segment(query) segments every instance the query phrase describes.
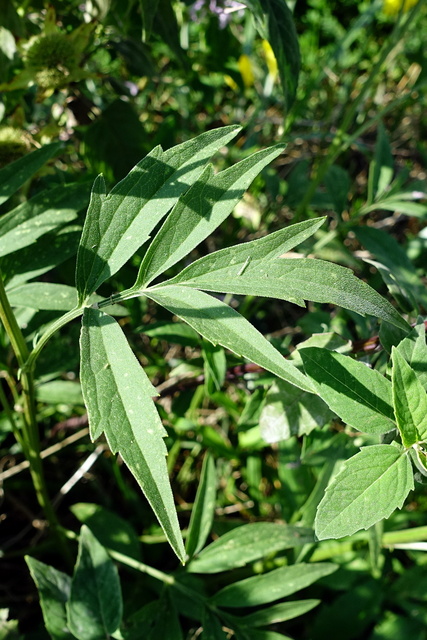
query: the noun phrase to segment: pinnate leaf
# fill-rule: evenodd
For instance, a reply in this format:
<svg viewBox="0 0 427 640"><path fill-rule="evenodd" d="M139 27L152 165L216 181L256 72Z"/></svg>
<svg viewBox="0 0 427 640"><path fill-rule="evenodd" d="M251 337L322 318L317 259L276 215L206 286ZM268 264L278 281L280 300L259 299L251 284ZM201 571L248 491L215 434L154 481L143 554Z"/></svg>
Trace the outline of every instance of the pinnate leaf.
<svg viewBox="0 0 427 640"><path fill-rule="evenodd" d="M168 475L165 457L167 450L163 439L166 434L152 399L157 393L130 348L118 324L109 316L96 309L88 308L84 310L81 340L81 379L83 394L88 411L90 431L93 441L104 432L111 450L119 453L134 475L161 524L175 552L183 562L185 554Z"/></svg>
<svg viewBox="0 0 427 640"><path fill-rule="evenodd" d="M204 290L228 293L257 295L289 300L304 307L304 299L293 288L292 284L285 282L278 277L273 277L277 264L284 265L288 262L278 258L312 235L324 223L324 218L319 218L286 227L263 238L214 252L194 262L168 282L185 285Z"/></svg>
<svg viewBox="0 0 427 640"><path fill-rule="evenodd" d="M401 508L410 490L414 488L413 474L409 456L399 448L391 445L374 445L362 448L360 452L345 462L342 469L329 486L318 508L315 524L316 535L321 540L329 538L338 538L351 535L361 529L367 529L383 518L388 518L396 508Z"/></svg>
<svg viewBox="0 0 427 640"><path fill-rule="evenodd" d="M220 251L199 260L185 269L170 282L183 284L203 290L246 295L260 295L287 300L303 306L305 300L323 303L332 303L364 315L370 315L380 318L405 330L409 330L409 326L391 304L368 285L354 276L351 270L325 261L314 259L292 259L280 258L267 261L259 250L270 243L270 235L266 238ZM272 242L277 240L281 232L273 234Z"/></svg>

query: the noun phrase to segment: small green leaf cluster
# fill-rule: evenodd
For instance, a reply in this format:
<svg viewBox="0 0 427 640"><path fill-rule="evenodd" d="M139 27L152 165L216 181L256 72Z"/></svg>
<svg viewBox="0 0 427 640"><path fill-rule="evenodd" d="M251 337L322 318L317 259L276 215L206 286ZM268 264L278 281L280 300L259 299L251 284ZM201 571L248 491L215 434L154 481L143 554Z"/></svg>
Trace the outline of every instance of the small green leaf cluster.
<svg viewBox="0 0 427 640"><path fill-rule="evenodd" d="M362 363L339 353L316 347L301 348L300 351L306 373L312 381L319 395L333 412L348 425L362 432L381 436L391 434L391 444L378 444L365 447L356 455L345 462L341 470L329 485L318 508L315 527L318 539L337 538L350 535L363 528L367 529L379 521L390 516L396 508L401 508L410 491L414 489L414 477L411 460L423 475L427 475L425 444L427 433L427 400L425 375L418 374L427 361L427 352L424 323L421 318L415 328L391 352L391 380Z"/></svg>
<svg viewBox="0 0 427 640"><path fill-rule="evenodd" d="M236 580L236 571L267 555L313 543L312 529L272 523L254 523L235 528L204 548L211 526L214 513L217 478L213 459L207 455L204 461L187 537L186 549L190 562L187 568L168 575L141 562L139 541L132 527L116 515L103 508L88 504L74 505L73 512L83 523L79 538L79 552L72 577L27 555L26 560L37 587L46 628L53 639L99 640L108 637L136 640L142 636L150 640L161 638L176 640L184 637L180 617L190 618L206 638L226 638L226 629L232 629L237 638L251 640L271 634L279 639L288 637L279 633L262 629L271 625L277 626L304 614L320 604L318 599L289 600L278 602L302 589L306 589L318 580L333 573L338 568L332 563L301 563L283 566ZM139 608L130 616L123 619L123 601L120 581L113 558L124 568L147 574L162 585L159 597ZM213 579L220 573L228 584L210 593L209 578Z"/></svg>

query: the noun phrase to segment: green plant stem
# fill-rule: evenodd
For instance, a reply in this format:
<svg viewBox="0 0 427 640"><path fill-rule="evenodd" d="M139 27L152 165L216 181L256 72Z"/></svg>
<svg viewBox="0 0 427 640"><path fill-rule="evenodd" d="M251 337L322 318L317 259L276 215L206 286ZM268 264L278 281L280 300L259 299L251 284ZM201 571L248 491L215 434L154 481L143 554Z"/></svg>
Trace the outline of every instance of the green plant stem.
<svg viewBox="0 0 427 640"><path fill-rule="evenodd" d="M344 541L340 542L333 541L324 543L319 546L310 557L310 561L315 562L321 562L346 553L353 551L355 544L361 544L368 545L370 533L361 532ZM418 542L427 540L427 526L423 526L397 531L384 532L381 538L381 547L392 547L395 545L414 542Z"/></svg>
<svg viewBox="0 0 427 640"><path fill-rule="evenodd" d="M33 374L26 366L29 356L29 352L24 338L8 300L0 273L0 318L4 326L20 368L20 377L23 394L23 413L22 434L18 437L18 441L22 446L25 455L29 463L32 480L38 501L53 532L60 540L63 548L66 542L59 534L59 524L47 491L40 454L40 444L36 412L35 392Z"/></svg>
<svg viewBox="0 0 427 640"><path fill-rule="evenodd" d="M330 167L341 154L351 145L355 138L354 136L349 136L348 131L352 124L359 108L361 104L370 91L376 80L378 74L387 58L398 43L410 23L415 17L421 8L422 2L418 2L405 18L401 13L387 41L383 46L378 59L362 88L356 97L350 104L337 131L326 156L316 170L307 190L296 211L293 222L299 221L306 211L318 187L322 182L326 174ZM386 108L374 119L377 120L385 114ZM361 127L357 132L358 137L360 135Z"/></svg>
<svg viewBox="0 0 427 640"><path fill-rule="evenodd" d="M107 548L107 550L110 556L117 561L131 568L148 575L179 591L193 601L196 601L203 606L207 607L213 612L225 620L232 626L238 619L234 616L218 609L215 605L210 602L208 598L197 591L185 585L174 577L173 575L167 574L150 566L136 560L119 552Z"/></svg>

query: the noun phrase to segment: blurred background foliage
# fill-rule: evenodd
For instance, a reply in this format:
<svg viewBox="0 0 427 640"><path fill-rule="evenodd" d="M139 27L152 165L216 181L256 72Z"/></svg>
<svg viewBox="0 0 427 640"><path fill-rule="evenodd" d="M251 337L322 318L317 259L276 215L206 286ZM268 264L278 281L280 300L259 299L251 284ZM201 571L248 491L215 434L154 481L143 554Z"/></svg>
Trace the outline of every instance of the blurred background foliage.
<svg viewBox="0 0 427 640"><path fill-rule="evenodd" d="M257 148L286 140L288 151L258 177L230 219L201 248L206 252L255 238L307 217L327 214L329 223L298 249L301 254L330 260L350 267L386 296L389 292L403 311L425 314L427 106L426 2L421 2L408 27L396 32L396 22L401 18L399 2L302 0L291 3L300 48L301 66L295 101L290 105L281 86L278 67L270 42L256 31L250 9L231 1L112 0L0 1L0 167L54 140L64 143L60 154L0 210L0 214L44 190L74 182L88 182L102 171L111 188L157 143L166 149L211 128L236 123L244 127L235 145L214 158L217 169L225 167ZM275 519L312 526L315 508L334 469L371 438L349 431L322 406L305 405L284 383L274 383L273 376L241 364L233 355L205 344L194 332L145 299L128 300L120 322L160 396L158 407L168 433L168 464L184 528L188 523L204 450L209 449L215 457L219 482L213 535L217 536L244 522ZM406 576L425 582L424 548L378 549L376 536L364 535L344 541L328 542L302 550L300 558L337 561L341 569L312 587L310 593L324 603L298 621L279 629L301 639L424 638L427 615L424 591ZM47 459L46 472L53 495L95 449L84 432L85 411L78 388L77 323L54 339L38 363L39 413L44 448L82 428L80 440ZM311 304L305 310L284 302L226 298L285 354L298 359L297 345L314 334L333 332L342 352L357 352L359 358L385 373L388 354L378 349L376 321L327 306ZM125 518L138 534L145 560L168 571L176 566L148 506L121 462L100 448L96 466L60 501L61 522L70 529L78 529L77 502L95 503ZM38 620L37 598L21 556L29 548L48 560L56 556L37 529L38 509L31 495L30 479L21 474L7 480L3 529L4 570L9 572L0 603L21 621L22 637L46 637ZM386 524L389 532L424 525L427 505L424 485L419 484L407 506ZM131 574L124 577L125 608L129 615L157 595L155 585ZM63 263L44 276L49 281L72 285L80 219L69 232ZM29 340L56 313L21 310L21 323ZM0 435L4 467L19 459L19 446L12 445L7 420L2 417ZM241 571L240 578L298 559L282 552ZM137 254L111 283L114 291L132 284L140 258ZM11 357L2 334L2 358L7 372ZM330 149L341 130L345 139L334 156ZM382 328L383 345L395 339L390 328ZM198 626L188 621L185 637L194 638ZM390 42L387 56L375 67ZM208 584L213 591L222 578ZM105 286L100 293L113 293Z"/></svg>

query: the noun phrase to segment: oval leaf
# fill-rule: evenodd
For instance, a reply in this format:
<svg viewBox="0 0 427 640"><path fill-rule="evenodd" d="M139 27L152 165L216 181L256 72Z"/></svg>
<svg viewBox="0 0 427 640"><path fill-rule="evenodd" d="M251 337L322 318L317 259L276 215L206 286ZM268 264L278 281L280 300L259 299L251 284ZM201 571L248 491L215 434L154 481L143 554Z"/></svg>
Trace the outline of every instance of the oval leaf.
<svg viewBox="0 0 427 640"><path fill-rule="evenodd" d="M329 538L338 538L351 535L361 529L367 529L383 518L388 518L396 508L401 508L410 490L414 488L413 474L409 457L406 453L391 445L373 445L364 448L344 464L342 469L329 486L318 508L315 524L316 535L321 540Z"/></svg>
<svg viewBox="0 0 427 640"><path fill-rule="evenodd" d="M67 627L67 622L66 603L69 599L71 587L71 578L67 575L43 563L32 557L26 556L25 559L30 571L32 577L37 587L44 621L46 628L50 635L55 640L71 640L76 637L70 633Z"/></svg>
<svg viewBox="0 0 427 640"><path fill-rule="evenodd" d="M80 535L78 556L71 587L70 597L67 604L68 624L71 631L79 640L98 640L106 637L116 631L120 624L122 616L122 600L120 584L117 569L105 550L86 526L82 526Z"/></svg>

